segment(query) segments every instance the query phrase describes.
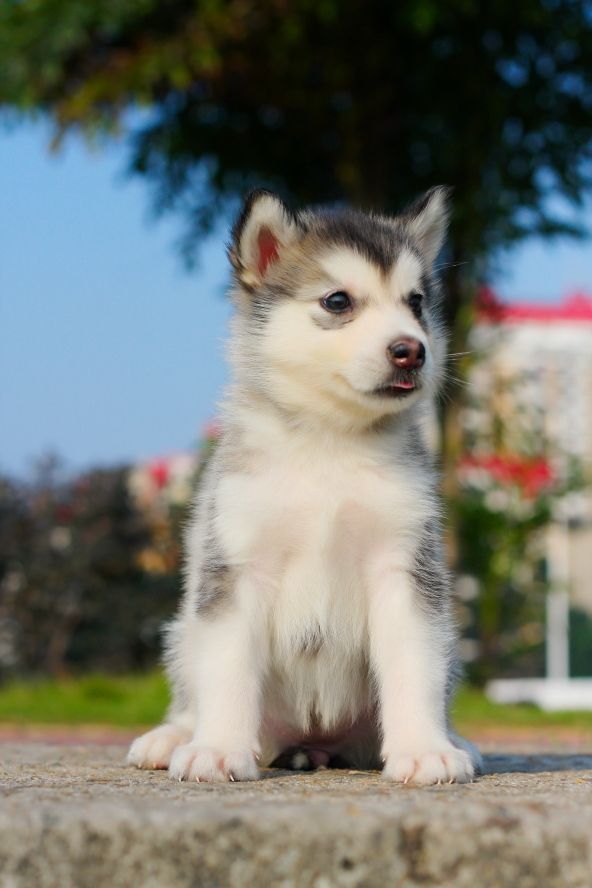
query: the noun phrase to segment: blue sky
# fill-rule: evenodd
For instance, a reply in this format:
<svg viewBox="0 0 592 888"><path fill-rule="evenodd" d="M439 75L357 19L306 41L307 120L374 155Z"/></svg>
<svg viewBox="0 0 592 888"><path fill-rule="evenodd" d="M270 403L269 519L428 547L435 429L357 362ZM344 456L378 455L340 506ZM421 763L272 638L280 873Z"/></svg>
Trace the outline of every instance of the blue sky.
<svg viewBox="0 0 592 888"><path fill-rule="evenodd" d="M28 124L0 133L0 471L27 476L35 458L49 451L58 452L72 471L98 464L115 464L187 447L197 440L204 422L211 416L226 378L222 347L230 308L223 295L228 278L222 229L203 246L198 268L188 275L172 245L180 232L175 219L151 220L149 191L145 182L124 177L126 151L122 143L94 153L72 138L58 156L48 154L49 132L43 124ZM580 288L592 293L592 244L542 244L534 241L507 254L497 289L507 299L557 300L566 290ZM592 206L585 211L592 229Z"/></svg>

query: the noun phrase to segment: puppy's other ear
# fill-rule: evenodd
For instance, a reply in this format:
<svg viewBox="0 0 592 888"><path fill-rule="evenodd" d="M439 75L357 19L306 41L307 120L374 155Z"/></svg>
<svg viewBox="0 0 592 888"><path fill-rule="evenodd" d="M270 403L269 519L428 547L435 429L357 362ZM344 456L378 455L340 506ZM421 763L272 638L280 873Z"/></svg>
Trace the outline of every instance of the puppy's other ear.
<svg viewBox="0 0 592 888"><path fill-rule="evenodd" d="M417 244L426 260L428 267L432 267L445 241L450 214L450 196L452 189L447 186L437 186L429 190L410 205L404 213L403 217L407 224L407 228L411 237Z"/></svg>
<svg viewBox="0 0 592 888"><path fill-rule="evenodd" d="M283 249L298 239L301 234L301 230L295 215L277 195L264 189L258 189L249 193L232 233L232 243L229 250L229 257L239 280L248 290L260 284L270 266L277 261Z"/></svg>

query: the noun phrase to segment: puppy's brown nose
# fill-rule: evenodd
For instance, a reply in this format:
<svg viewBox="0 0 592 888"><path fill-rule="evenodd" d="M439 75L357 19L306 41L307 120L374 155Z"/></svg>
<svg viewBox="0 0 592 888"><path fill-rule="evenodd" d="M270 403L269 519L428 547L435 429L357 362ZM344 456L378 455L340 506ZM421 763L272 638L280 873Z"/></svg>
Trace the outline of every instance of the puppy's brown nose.
<svg viewBox="0 0 592 888"><path fill-rule="evenodd" d="M421 341L410 339L400 339L388 346L387 353L390 361L399 367L409 370L421 368L425 362L425 346Z"/></svg>

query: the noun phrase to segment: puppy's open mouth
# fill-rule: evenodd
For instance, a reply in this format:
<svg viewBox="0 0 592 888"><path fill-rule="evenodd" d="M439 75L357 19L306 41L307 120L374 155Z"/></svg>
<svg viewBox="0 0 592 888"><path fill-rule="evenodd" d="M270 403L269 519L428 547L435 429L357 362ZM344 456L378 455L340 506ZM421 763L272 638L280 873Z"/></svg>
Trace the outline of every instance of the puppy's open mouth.
<svg viewBox="0 0 592 888"><path fill-rule="evenodd" d="M396 379L382 385L373 391L373 394L382 397L404 397L411 394L420 387L417 381L411 380Z"/></svg>

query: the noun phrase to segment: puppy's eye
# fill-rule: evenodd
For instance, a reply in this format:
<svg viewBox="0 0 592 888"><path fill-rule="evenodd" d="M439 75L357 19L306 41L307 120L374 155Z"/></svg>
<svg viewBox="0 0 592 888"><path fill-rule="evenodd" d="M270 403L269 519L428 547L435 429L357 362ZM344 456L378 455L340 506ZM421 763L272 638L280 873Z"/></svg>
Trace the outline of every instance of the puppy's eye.
<svg viewBox="0 0 592 888"><path fill-rule="evenodd" d="M349 310L352 306L350 298L346 292L342 291L333 293L321 300L321 305L330 312L335 313L341 313Z"/></svg>
<svg viewBox="0 0 592 888"><path fill-rule="evenodd" d="M417 318L421 317L422 311L422 303L423 297L421 293L413 292L408 299L408 303L414 314Z"/></svg>

